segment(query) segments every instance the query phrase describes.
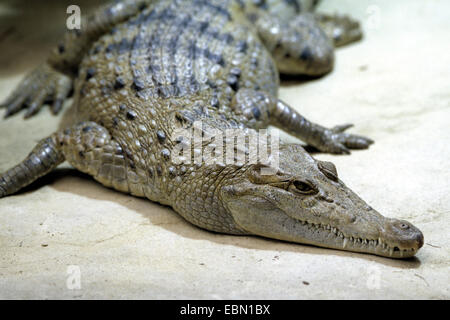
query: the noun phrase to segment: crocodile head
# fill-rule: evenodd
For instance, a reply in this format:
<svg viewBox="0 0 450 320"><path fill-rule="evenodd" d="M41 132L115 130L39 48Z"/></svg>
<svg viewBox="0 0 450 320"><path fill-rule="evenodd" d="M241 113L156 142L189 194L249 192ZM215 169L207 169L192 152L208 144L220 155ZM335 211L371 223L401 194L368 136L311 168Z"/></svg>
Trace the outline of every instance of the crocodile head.
<svg viewBox="0 0 450 320"><path fill-rule="evenodd" d="M288 145L281 147L278 167L270 174L262 174L263 165L259 164L248 166L245 171L222 188L222 199L238 225L247 232L260 236L336 249L367 253L394 258L406 258L415 255L422 246L424 241L422 233L409 222L385 217L372 208L344 184L338 177L335 166L329 162L319 161L310 156L300 145Z"/></svg>

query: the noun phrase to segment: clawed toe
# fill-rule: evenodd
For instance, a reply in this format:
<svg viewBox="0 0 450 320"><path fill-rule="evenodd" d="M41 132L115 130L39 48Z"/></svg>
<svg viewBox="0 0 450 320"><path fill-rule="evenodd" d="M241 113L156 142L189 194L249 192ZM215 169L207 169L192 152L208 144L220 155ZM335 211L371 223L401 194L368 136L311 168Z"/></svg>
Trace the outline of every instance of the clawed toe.
<svg viewBox="0 0 450 320"><path fill-rule="evenodd" d="M4 118L8 118L26 108L26 111L23 118L27 119L37 114L44 104L49 102L53 102L52 109L53 114L57 114L61 109L64 101L68 96L72 88L72 80L66 76L59 73L46 64L39 67L26 76L13 93L0 107L6 109Z"/></svg>
<svg viewBox="0 0 450 320"><path fill-rule="evenodd" d="M359 22L347 16L333 15L328 15L320 14L318 16L319 22L325 32L333 41L335 46L338 47L357 41L361 39L363 34Z"/></svg>
<svg viewBox="0 0 450 320"><path fill-rule="evenodd" d="M351 124L345 124L336 126L331 129L325 131L323 137L322 144L323 142L323 147L318 149L322 151L334 154L349 154L352 152L349 150L357 150L366 149L370 147L374 142L372 139L357 135L344 132L354 126Z"/></svg>
<svg viewBox="0 0 450 320"><path fill-rule="evenodd" d="M367 149L371 145L375 142L374 141L368 138L360 136L355 135L351 135L349 134L342 140L345 140L344 143L348 148L353 149Z"/></svg>

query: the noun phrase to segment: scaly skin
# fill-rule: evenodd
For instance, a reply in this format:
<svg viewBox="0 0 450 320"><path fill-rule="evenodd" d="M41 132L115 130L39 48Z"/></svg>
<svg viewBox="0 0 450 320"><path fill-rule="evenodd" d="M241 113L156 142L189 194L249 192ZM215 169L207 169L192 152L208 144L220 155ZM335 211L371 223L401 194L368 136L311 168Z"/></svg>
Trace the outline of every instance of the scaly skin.
<svg viewBox="0 0 450 320"><path fill-rule="evenodd" d="M311 12L313 5L307 1L268 0L264 1L202 0L124 0L104 7L83 21L83 30L68 33L45 64L28 76L6 102L7 117L27 107L26 117L34 115L47 100L54 100L53 111L57 114L74 81L74 103L68 112L69 124L66 128L41 141L24 161L0 176L0 197L13 194L65 161L109 187L170 206L188 221L204 229L231 234L248 234L344 250L369 253L396 258L412 257L423 244L423 234L408 222L383 217L352 192L338 178L334 164L315 160L299 145L282 144L278 154L279 164L249 162L227 164L215 154L207 153L215 147L211 141L191 146L177 136L180 129L192 129L197 121L202 121L201 136L207 136L215 130L240 129L247 137L253 130L275 125L321 151L338 154L349 153L351 149L364 149L374 142L367 138L343 132L351 125L337 126L331 129L310 122L278 98L279 73L299 75L320 76L332 71L335 47L361 39L359 24L349 18L318 15ZM183 163L173 161L180 147L193 151ZM236 142L224 139L224 145L231 144L233 150L242 151L243 147ZM203 155L203 162L192 163L198 154ZM205 161L209 154L215 162Z"/></svg>

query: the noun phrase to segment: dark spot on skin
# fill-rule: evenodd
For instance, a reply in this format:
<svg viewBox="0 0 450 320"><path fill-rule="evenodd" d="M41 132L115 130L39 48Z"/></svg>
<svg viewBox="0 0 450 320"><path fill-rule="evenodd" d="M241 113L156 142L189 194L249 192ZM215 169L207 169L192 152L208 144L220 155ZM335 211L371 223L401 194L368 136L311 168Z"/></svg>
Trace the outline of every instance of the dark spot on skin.
<svg viewBox="0 0 450 320"><path fill-rule="evenodd" d="M200 23L199 28L199 32L201 33L205 32L205 31L209 26L209 22L207 21L205 22Z"/></svg>
<svg viewBox="0 0 450 320"><path fill-rule="evenodd" d="M111 120L113 120L113 126L117 126L119 121L120 120L116 117L115 117Z"/></svg>
<svg viewBox="0 0 450 320"><path fill-rule="evenodd" d="M126 109L126 105L122 104L119 106L120 111L124 111Z"/></svg>
<svg viewBox="0 0 450 320"><path fill-rule="evenodd" d="M238 77L234 75L230 75L227 80L228 85L235 91L238 91L239 87L239 82Z"/></svg>
<svg viewBox="0 0 450 320"><path fill-rule="evenodd" d="M96 55L97 54L101 51L101 46L97 46L93 49L92 54Z"/></svg>
<svg viewBox="0 0 450 320"><path fill-rule="evenodd" d="M231 34L227 33L223 36L223 41L227 43L228 45L232 43L234 41L234 37Z"/></svg>
<svg viewBox="0 0 450 320"><path fill-rule="evenodd" d="M213 97L211 100L211 106L215 108L219 108L220 104L219 101L217 97Z"/></svg>
<svg viewBox="0 0 450 320"><path fill-rule="evenodd" d="M148 69L149 69L149 73L156 73L161 71L161 67L158 65L150 65Z"/></svg>
<svg viewBox="0 0 450 320"><path fill-rule="evenodd" d="M86 74L86 80L88 80L92 78L95 74L96 72L94 68L88 68Z"/></svg>
<svg viewBox="0 0 450 320"><path fill-rule="evenodd" d="M241 75L241 71L242 72L240 68L232 68L230 71L231 74L236 76L238 79Z"/></svg>
<svg viewBox="0 0 450 320"><path fill-rule="evenodd" d="M278 41L277 42L275 46L274 50L278 50L282 48L282 44L280 40Z"/></svg>
<svg viewBox="0 0 450 320"><path fill-rule="evenodd" d="M114 44L110 44L106 47L105 52L108 53L109 53L113 51L114 49Z"/></svg>
<svg viewBox="0 0 450 320"><path fill-rule="evenodd" d="M307 48L304 48L300 56L300 59L304 61L310 60L313 56L311 51L309 47L305 47Z"/></svg>
<svg viewBox="0 0 450 320"><path fill-rule="evenodd" d="M131 161L132 161L133 157L133 156L130 150L128 149L124 149L125 154L127 158Z"/></svg>
<svg viewBox="0 0 450 320"><path fill-rule="evenodd" d="M179 122L182 123L186 120L185 119L182 114L181 114L177 112L175 115L175 119Z"/></svg>
<svg viewBox="0 0 450 320"><path fill-rule="evenodd" d="M210 79L208 79L206 83L209 87L213 89L217 88L217 84L215 83Z"/></svg>
<svg viewBox="0 0 450 320"><path fill-rule="evenodd" d="M106 97L110 96L110 91L111 89L107 87L102 87L101 90L102 95Z"/></svg>
<svg viewBox="0 0 450 320"><path fill-rule="evenodd" d="M117 90L121 89L125 87L125 82L122 78L118 77L116 80L115 84L114 85L114 89Z"/></svg>
<svg viewBox="0 0 450 320"><path fill-rule="evenodd" d="M166 139L166 136L164 132L160 130L159 130L156 132L158 140L160 143L164 143Z"/></svg>
<svg viewBox="0 0 450 320"><path fill-rule="evenodd" d="M184 137L180 136L176 138L175 143L178 144L182 143L183 142L183 138Z"/></svg>
<svg viewBox="0 0 450 320"><path fill-rule="evenodd" d="M202 6L200 5L206 6L214 10L218 13L224 16L230 21L232 21L232 17L230 13L227 9L228 8L220 6L212 3L208 0L197 0L196 2L195 0L195 5Z"/></svg>
<svg viewBox="0 0 450 320"><path fill-rule="evenodd" d="M258 7L262 9L267 10L268 8L268 6L266 0L253 0L253 4Z"/></svg>
<svg viewBox="0 0 450 320"><path fill-rule="evenodd" d="M199 47L196 46L195 42L194 42L190 45L189 49L189 53L188 58L194 60L201 56L202 56L215 63L221 65L219 66L225 67L225 60L223 56L219 54L216 54L212 52L207 48L203 49Z"/></svg>
<svg viewBox="0 0 450 320"><path fill-rule="evenodd" d="M242 9L244 9L246 6L245 2L242 0L236 0L239 5L241 8Z"/></svg>
<svg viewBox="0 0 450 320"><path fill-rule="evenodd" d="M259 120L261 115L260 109L258 107L254 107L252 110L252 114L253 114L256 120Z"/></svg>
<svg viewBox="0 0 450 320"><path fill-rule="evenodd" d="M151 179L154 175L153 168L149 168L148 171L148 175Z"/></svg>
<svg viewBox="0 0 450 320"><path fill-rule="evenodd" d="M162 167L158 165L156 168L157 174L159 177L162 175Z"/></svg>
<svg viewBox="0 0 450 320"><path fill-rule="evenodd" d="M166 88L168 87L162 86L158 88L157 89L157 95L160 97L165 98L169 97L170 94L168 89Z"/></svg>
<svg viewBox="0 0 450 320"><path fill-rule="evenodd" d="M145 89L145 87L143 83L138 79L134 79L133 82L132 88L136 91L143 91L141 90Z"/></svg>
<svg viewBox="0 0 450 320"><path fill-rule="evenodd" d="M128 120L132 120L136 119L137 115L135 111L131 110L129 110L126 115L126 116Z"/></svg>
<svg viewBox="0 0 450 320"><path fill-rule="evenodd" d="M119 48L119 54L122 54L128 52L130 48L131 44L128 39L124 38L119 44L118 50Z"/></svg>
<svg viewBox="0 0 450 320"><path fill-rule="evenodd" d="M176 175L176 169L173 167L169 167L168 171L170 176L173 177L177 176Z"/></svg>
<svg viewBox="0 0 450 320"><path fill-rule="evenodd" d="M117 147L115 151L115 154L117 155L121 155L123 154L123 150L122 149L118 144Z"/></svg>
<svg viewBox="0 0 450 320"><path fill-rule="evenodd" d="M163 149L161 152L161 154L165 160L169 160L170 158L171 153L170 152L168 149Z"/></svg>
<svg viewBox="0 0 450 320"><path fill-rule="evenodd" d="M59 44L58 47L58 51L61 55L62 54L65 52L65 48L64 44Z"/></svg>
<svg viewBox="0 0 450 320"><path fill-rule="evenodd" d="M244 40L238 42L236 47L238 51L243 52L241 53L245 53L247 52L248 46L247 42Z"/></svg>
<svg viewBox="0 0 450 320"><path fill-rule="evenodd" d="M81 151L79 151L79 155L82 159L83 158L85 157L83 152Z"/></svg>
<svg viewBox="0 0 450 320"><path fill-rule="evenodd" d="M301 9L301 5L298 0L284 0L285 3L294 7L295 13L300 13Z"/></svg>
<svg viewBox="0 0 450 320"><path fill-rule="evenodd" d="M81 130L85 133L86 133L92 130L93 128L91 126L87 126L85 127Z"/></svg>

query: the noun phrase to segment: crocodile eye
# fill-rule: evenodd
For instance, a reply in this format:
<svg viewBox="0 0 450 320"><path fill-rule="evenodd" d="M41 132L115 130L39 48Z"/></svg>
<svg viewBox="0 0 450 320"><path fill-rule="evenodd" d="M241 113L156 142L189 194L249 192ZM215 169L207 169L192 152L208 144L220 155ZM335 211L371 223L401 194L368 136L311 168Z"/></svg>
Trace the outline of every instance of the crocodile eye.
<svg viewBox="0 0 450 320"><path fill-rule="evenodd" d="M318 192L316 188L308 182L301 181L297 180L296 180L292 182L292 185L291 185L294 190L295 191L306 195L310 195L314 194Z"/></svg>

